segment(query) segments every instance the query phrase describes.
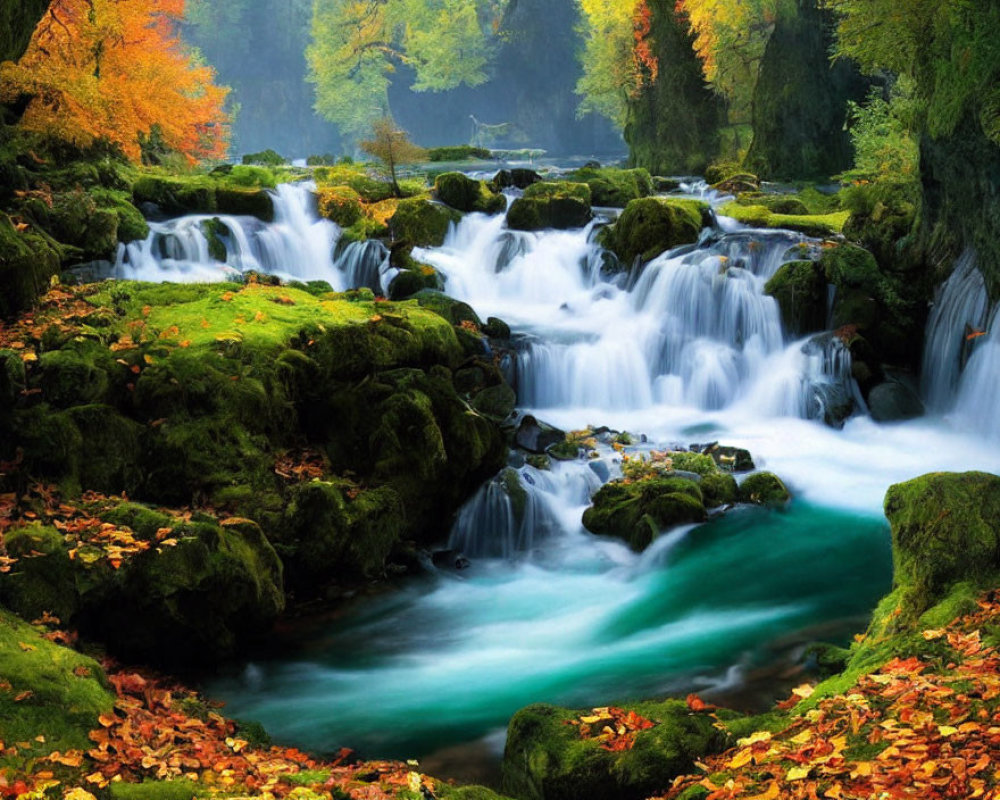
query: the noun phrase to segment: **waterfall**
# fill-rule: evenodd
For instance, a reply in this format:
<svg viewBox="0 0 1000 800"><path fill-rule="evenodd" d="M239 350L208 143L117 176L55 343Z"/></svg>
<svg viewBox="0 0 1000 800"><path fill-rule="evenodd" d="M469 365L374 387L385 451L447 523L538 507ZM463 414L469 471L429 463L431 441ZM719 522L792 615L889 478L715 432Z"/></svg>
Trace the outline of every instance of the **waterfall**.
<svg viewBox="0 0 1000 800"><path fill-rule="evenodd" d="M336 224L319 216L314 193L315 184L308 183L282 184L271 193L275 214L274 223L266 223L254 217L244 216L197 214L149 224L150 232L145 240L120 246L114 272L116 278L148 281L201 282L239 279L247 271L278 275L286 279L302 281L324 280L337 291L367 286L377 293L384 293L392 276L388 263L388 252L380 242L350 243L340 247L341 231Z"/></svg>
<svg viewBox="0 0 1000 800"><path fill-rule="evenodd" d="M503 318L517 330L515 380L520 405L535 409L585 408L612 411L632 411L666 405L718 411L752 399L759 413L826 420L832 407L863 406L850 374L850 354L838 343L830 342L819 350L807 341L786 342L777 302L763 292L768 279L790 258L801 257L792 249L807 240L803 235L778 231L705 232L700 243L664 253L645 266L638 278L614 272L615 259L594 241L594 225L579 230L526 233L506 230L502 216L469 215L450 233L443 248L419 251L417 257L434 265L445 277L445 291L471 304L478 312ZM765 390L779 366L786 377L778 392Z"/></svg>
<svg viewBox="0 0 1000 800"><path fill-rule="evenodd" d="M452 529L447 547L474 558L500 558L509 559L531 553L536 547L549 542L557 535L581 530L580 515L602 482L596 470L586 462L554 463L549 471L527 466L518 469L508 468L482 487L472 499L462 507Z"/></svg>
<svg viewBox="0 0 1000 800"><path fill-rule="evenodd" d="M960 379L974 341L966 338L972 330L985 330L989 303L984 279L977 266L975 253L970 248L959 258L951 276L938 290L928 322L922 373L922 388L927 405L932 411L945 412L953 407Z"/></svg>

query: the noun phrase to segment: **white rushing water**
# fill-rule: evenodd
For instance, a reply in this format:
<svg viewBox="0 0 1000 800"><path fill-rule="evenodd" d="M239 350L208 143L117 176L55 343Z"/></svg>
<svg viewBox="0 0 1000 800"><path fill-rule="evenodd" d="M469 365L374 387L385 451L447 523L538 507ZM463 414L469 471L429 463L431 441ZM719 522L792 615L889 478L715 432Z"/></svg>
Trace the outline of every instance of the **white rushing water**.
<svg viewBox="0 0 1000 800"><path fill-rule="evenodd" d="M1000 421L995 404L1000 388L1000 309L990 307L985 281L977 266L975 255L970 249L960 258L952 275L938 291L929 321L923 372L923 389L929 405L936 411L945 413L956 426L982 435L991 442L1000 441Z"/></svg>
<svg viewBox="0 0 1000 800"><path fill-rule="evenodd" d="M249 271L277 275L285 279L303 281L324 280L338 291L365 286L378 293L384 293L395 272L388 264L388 251L380 242L342 243L340 227L317 214L313 183L281 184L272 194L274 222L266 223L254 217L225 215L190 215L163 222L150 222L150 234L145 240L120 247L114 274L117 278L150 281L196 282L234 280Z"/></svg>

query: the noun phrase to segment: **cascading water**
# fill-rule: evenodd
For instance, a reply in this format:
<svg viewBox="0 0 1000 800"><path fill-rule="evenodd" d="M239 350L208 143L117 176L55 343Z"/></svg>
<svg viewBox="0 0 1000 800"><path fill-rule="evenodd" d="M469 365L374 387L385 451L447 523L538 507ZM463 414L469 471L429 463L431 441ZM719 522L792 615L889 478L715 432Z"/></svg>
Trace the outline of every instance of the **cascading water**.
<svg viewBox="0 0 1000 800"><path fill-rule="evenodd" d="M242 273L253 271L299 281L323 280L339 291L367 286L377 293L385 293L392 275L386 248L378 241L341 244L341 229L331 221L320 218L317 212L313 183L281 184L272 194L275 222L266 223L254 217L222 215L190 215L163 222L149 222L150 233L145 240L120 247L113 275L118 278L148 281L201 282L239 279Z"/></svg>
<svg viewBox="0 0 1000 800"><path fill-rule="evenodd" d="M974 252L969 249L958 261L952 274L939 290L929 322L924 359L923 390L929 406L936 411L947 413L957 426L973 431L993 441L1000 439L1000 419L996 413L996 398L1000 392L1000 308L991 308L984 278L978 268Z"/></svg>
<svg viewBox="0 0 1000 800"><path fill-rule="evenodd" d="M516 383L520 405L543 411L571 406L605 410L635 410L664 404L708 410L723 409L749 397L760 398L762 414L823 418L830 405L816 399L831 387L850 400L859 396L850 377L850 356L843 348L820 359L811 356L809 342L786 344L777 303L764 293L764 286L804 236L781 232L734 232L655 258L630 287L622 274L606 274L609 257L593 240L593 229L537 234L512 232L503 228L503 217L467 216L452 233L442 249L420 251L417 256L436 266L446 277L446 291L485 313L507 319L520 333ZM787 375L776 393L772 379L775 366ZM795 365L801 368L794 377L786 373Z"/></svg>
<svg viewBox="0 0 1000 800"><path fill-rule="evenodd" d="M975 253L969 249L959 259L951 276L938 290L928 323L922 374L922 389L928 408L938 412L948 412L954 404L959 382L973 342L966 337L975 330L985 330L989 304L984 278L977 265Z"/></svg>

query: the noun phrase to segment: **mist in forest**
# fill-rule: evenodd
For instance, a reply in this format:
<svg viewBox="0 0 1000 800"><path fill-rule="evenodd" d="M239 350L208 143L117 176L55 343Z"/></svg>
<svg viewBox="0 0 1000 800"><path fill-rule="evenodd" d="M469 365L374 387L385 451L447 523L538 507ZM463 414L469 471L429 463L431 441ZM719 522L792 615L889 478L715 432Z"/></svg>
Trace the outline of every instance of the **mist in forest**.
<svg viewBox="0 0 1000 800"><path fill-rule="evenodd" d="M578 116L579 96L574 91L581 72L580 54L582 46L577 0L511 0L492 4L496 14L483 68L484 83L438 90L414 91L422 64L407 63L406 57L393 59L386 92L364 92L363 85L354 106L364 105L372 117L388 111L418 144L428 147L475 143L497 148L540 149L557 155L608 156L624 155L622 136L610 121L596 114ZM321 31L313 26L314 0L231 0L225 4L189 0L183 35L216 71L219 83L231 87L230 106L233 112L232 142L234 155L272 148L288 158L304 158L311 154L354 155L362 133L328 120L316 110L318 85L309 79L308 50ZM329 91L350 97L352 73L348 72L340 87L336 78L329 78ZM449 42L441 40L442 60L447 61ZM317 0L316 5L331 6L330 0Z"/></svg>

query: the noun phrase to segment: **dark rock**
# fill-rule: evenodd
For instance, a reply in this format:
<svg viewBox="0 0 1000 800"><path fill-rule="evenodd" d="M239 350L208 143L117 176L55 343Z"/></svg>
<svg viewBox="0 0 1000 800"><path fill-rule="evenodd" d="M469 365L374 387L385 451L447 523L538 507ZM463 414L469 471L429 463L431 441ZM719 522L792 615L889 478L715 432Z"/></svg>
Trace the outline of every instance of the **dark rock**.
<svg viewBox="0 0 1000 800"><path fill-rule="evenodd" d="M765 293L774 297L779 306L785 328L793 335L800 335L825 329L827 312L827 282L823 267L812 261L794 261L781 266L765 286Z"/></svg>
<svg viewBox="0 0 1000 800"><path fill-rule="evenodd" d="M515 437L515 442L517 446L531 453L543 456L548 448L565 440L564 432L537 420L536 418L530 415L526 415L519 424Z"/></svg>
<svg viewBox="0 0 1000 800"><path fill-rule="evenodd" d="M890 422L906 420L924 416L925 410L923 403L914 391L902 383L895 381L887 381L874 387L868 395L867 400L871 417L878 422Z"/></svg>
<svg viewBox="0 0 1000 800"><path fill-rule="evenodd" d="M515 169L505 169L498 171L490 182L490 188L496 191L502 191L503 189L512 188L523 190L535 183L541 182L543 179L538 173L529 169L517 168Z"/></svg>

